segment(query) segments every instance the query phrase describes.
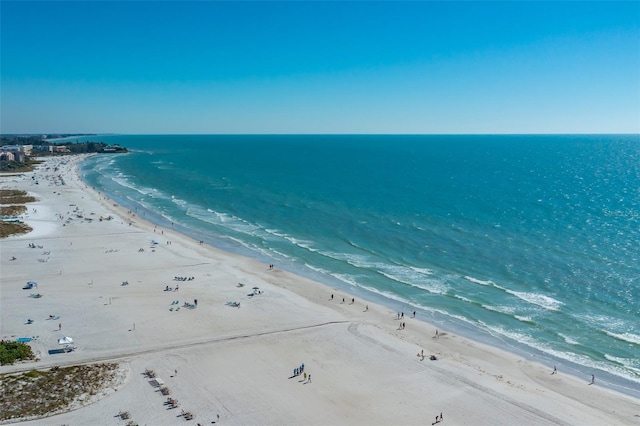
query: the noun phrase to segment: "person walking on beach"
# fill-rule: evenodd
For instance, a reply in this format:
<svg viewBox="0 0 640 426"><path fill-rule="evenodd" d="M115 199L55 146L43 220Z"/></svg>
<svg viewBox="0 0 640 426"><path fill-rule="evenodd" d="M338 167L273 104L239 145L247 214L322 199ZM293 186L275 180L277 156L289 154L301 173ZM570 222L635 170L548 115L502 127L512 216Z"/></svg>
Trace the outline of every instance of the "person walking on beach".
<svg viewBox="0 0 640 426"><path fill-rule="evenodd" d="M60 322L59 325L59 331L60 331L62 326Z"/></svg>
<svg viewBox="0 0 640 426"><path fill-rule="evenodd" d="M552 373L550 374L554 375L552 374L557 374L557 368L554 364L554 368Z"/></svg>
<svg viewBox="0 0 640 426"><path fill-rule="evenodd" d="M595 382L595 377L592 373L591 380L590 384L594 384Z"/></svg>

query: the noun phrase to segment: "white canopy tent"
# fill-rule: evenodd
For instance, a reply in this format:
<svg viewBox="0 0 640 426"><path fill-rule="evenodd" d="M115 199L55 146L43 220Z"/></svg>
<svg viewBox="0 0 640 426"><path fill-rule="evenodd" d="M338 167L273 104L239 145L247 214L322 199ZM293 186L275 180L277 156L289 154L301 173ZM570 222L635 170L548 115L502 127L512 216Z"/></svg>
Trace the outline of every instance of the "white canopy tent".
<svg viewBox="0 0 640 426"><path fill-rule="evenodd" d="M73 344L74 340L70 337L66 336L59 339L58 338L58 343L61 345L69 345Z"/></svg>

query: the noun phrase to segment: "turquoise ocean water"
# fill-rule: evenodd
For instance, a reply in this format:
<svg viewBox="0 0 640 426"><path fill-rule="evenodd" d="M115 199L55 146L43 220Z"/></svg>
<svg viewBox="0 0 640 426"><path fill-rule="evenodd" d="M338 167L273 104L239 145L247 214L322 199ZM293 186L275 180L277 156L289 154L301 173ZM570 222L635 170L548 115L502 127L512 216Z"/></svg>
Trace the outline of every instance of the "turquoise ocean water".
<svg viewBox="0 0 640 426"><path fill-rule="evenodd" d="M86 182L159 225L170 226L224 249L246 254L382 304L395 311L418 311L418 317L435 323L438 327L498 346L589 380L594 373L600 383L640 397L640 136L292 136L192 136L115 136L85 137L128 147L130 154L96 156L84 162L80 170Z"/></svg>

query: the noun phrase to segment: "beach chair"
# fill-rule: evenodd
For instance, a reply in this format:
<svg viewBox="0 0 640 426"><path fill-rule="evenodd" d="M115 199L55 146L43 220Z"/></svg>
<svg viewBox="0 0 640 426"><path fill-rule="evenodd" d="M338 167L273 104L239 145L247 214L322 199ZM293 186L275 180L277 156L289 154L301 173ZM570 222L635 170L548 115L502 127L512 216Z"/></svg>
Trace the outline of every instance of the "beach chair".
<svg viewBox="0 0 640 426"><path fill-rule="evenodd" d="M126 411L121 411L120 410L119 415L123 420L130 419L131 417L131 416L130 412Z"/></svg>

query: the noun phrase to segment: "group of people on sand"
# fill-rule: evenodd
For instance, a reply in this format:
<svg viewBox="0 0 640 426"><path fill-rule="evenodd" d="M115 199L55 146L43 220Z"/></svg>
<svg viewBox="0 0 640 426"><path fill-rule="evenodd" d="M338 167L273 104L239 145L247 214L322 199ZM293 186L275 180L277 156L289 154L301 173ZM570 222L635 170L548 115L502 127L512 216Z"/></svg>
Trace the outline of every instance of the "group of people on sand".
<svg viewBox="0 0 640 426"><path fill-rule="evenodd" d="M591 376L591 381L587 384L591 385L595 384L595 376L593 373ZM551 375L555 375L558 374L557 368L558 367L554 365L553 369L551 373Z"/></svg>
<svg viewBox="0 0 640 426"><path fill-rule="evenodd" d="M416 355L418 356L416 357L421 358L422 362L425 359L424 350L420 350L422 351ZM431 355L430 354L429 359L433 361L437 360L437 356L435 355Z"/></svg>
<svg viewBox="0 0 640 426"><path fill-rule="evenodd" d="M306 383L311 383L311 375L306 373L305 370L304 372L305 367L303 362L299 367L294 369L293 374L294 372L293 377L300 376L298 375L303 375L305 384Z"/></svg>
<svg viewBox="0 0 640 426"><path fill-rule="evenodd" d="M174 281L190 281L195 279L195 277L185 277L175 276L174 279Z"/></svg>
<svg viewBox="0 0 640 426"><path fill-rule="evenodd" d="M352 305L355 304L355 298L352 298L351 302L348 304ZM334 294L331 294L329 300L332 301L334 300ZM346 302L346 300L343 296L342 300L341 304L347 303ZM368 305L367 305L365 310L369 311L368 310Z"/></svg>

